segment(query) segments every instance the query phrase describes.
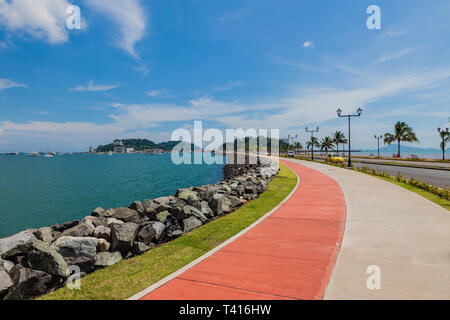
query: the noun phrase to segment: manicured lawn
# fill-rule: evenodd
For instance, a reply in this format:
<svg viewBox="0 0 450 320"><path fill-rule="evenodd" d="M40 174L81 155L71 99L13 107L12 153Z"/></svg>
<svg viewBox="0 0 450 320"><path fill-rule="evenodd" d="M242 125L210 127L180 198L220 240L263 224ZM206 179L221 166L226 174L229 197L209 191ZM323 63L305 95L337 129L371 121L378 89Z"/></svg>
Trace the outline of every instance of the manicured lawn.
<svg viewBox="0 0 450 320"><path fill-rule="evenodd" d="M284 165L280 164L280 173L269 185L268 190L257 199L250 202L233 213L209 223L167 244L157 247L142 255L128 260L124 260L113 266L90 274L83 278L81 284L81 290L71 290L63 288L39 298L43 300L109 300L126 299L141 291L161 279L167 276L201 256L249 226L280 203L294 188L297 182L297 178L293 172Z"/></svg>

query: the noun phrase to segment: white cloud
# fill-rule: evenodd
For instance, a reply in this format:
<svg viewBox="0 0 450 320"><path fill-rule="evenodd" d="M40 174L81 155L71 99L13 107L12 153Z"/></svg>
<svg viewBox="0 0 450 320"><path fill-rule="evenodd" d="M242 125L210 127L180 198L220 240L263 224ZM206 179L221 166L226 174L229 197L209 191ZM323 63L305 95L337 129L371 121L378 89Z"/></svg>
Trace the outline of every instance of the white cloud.
<svg viewBox="0 0 450 320"><path fill-rule="evenodd" d="M68 89L71 91L87 91L89 92L106 91L112 90L121 86L117 85L103 85L101 84L95 85L92 79L87 86L83 86L81 85L74 88Z"/></svg>
<svg viewBox="0 0 450 320"><path fill-rule="evenodd" d="M44 39L50 43L62 43L68 41L68 34L65 27L67 16L66 10L70 3L65 0L4 0L0 0L0 24L4 26L10 32L23 32L35 38Z"/></svg>
<svg viewBox="0 0 450 320"><path fill-rule="evenodd" d="M378 63L382 63L395 59L399 58L405 55L420 49L420 47L412 47L414 48L410 48L399 51L388 55L383 56L376 62Z"/></svg>
<svg viewBox="0 0 450 320"><path fill-rule="evenodd" d="M4 79L0 78L0 91L3 90L16 87L28 87L24 84L18 83L12 80L8 79Z"/></svg>
<svg viewBox="0 0 450 320"><path fill-rule="evenodd" d="M161 89L159 90L151 90L147 92L147 95L153 97L161 97L159 96L167 97L171 97L170 92L168 89Z"/></svg>
<svg viewBox="0 0 450 320"><path fill-rule="evenodd" d="M232 21L238 20L241 19L246 16L249 12L247 9L242 9L237 11L225 14L217 18L218 21L222 23L226 23Z"/></svg>
<svg viewBox="0 0 450 320"><path fill-rule="evenodd" d="M239 87L243 86L245 83L242 81L230 81L224 85L217 88L215 89L218 91L226 91Z"/></svg>
<svg viewBox="0 0 450 320"><path fill-rule="evenodd" d="M116 45L127 52L131 55L137 58L138 56L135 50L135 44L144 37L147 24L145 12L140 0L85 0L85 3L91 8L101 14L105 14L117 24L119 28L119 35L114 35Z"/></svg>
<svg viewBox="0 0 450 320"><path fill-rule="evenodd" d="M314 42L312 41L308 41L304 42L302 46L305 48L313 48L314 46Z"/></svg>
<svg viewBox="0 0 450 320"><path fill-rule="evenodd" d="M380 37L383 38L387 38L399 36L406 34L406 32L404 31L387 31Z"/></svg>

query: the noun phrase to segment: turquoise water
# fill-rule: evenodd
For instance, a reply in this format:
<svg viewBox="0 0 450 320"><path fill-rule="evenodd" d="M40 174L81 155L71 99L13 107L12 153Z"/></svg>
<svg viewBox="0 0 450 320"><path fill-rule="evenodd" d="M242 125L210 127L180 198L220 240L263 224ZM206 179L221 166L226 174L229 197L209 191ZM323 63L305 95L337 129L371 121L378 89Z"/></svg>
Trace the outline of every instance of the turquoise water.
<svg viewBox="0 0 450 320"><path fill-rule="evenodd" d="M215 183L223 178L222 165L174 165L170 158L170 154L158 155L132 154L111 156L93 154L59 155L53 158L0 155L1 176L0 181L0 239L27 228L49 226L53 224L78 219L90 214L92 210L99 206L107 208L127 206L136 200L150 199L173 194L179 188Z"/></svg>

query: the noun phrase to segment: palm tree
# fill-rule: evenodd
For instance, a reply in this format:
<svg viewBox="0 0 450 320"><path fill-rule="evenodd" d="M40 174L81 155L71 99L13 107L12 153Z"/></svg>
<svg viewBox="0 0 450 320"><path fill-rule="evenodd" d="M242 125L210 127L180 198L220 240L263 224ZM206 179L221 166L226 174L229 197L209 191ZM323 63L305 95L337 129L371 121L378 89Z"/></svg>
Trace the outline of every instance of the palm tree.
<svg viewBox="0 0 450 320"><path fill-rule="evenodd" d="M333 139L327 136L321 139L320 146L321 150L325 150L325 153L328 154L328 150L333 148L334 146L334 144Z"/></svg>
<svg viewBox="0 0 450 320"><path fill-rule="evenodd" d="M443 160L445 160L445 155L446 145L449 141L450 143L450 133L449 131L439 130L439 134L442 140L440 144L441 149L443 153Z"/></svg>
<svg viewBox="0 0 450 320"><path fill-rule="evenodd" d="M318 139L315 137L311 137L311 140L309 141L307 141L307 149L311 149L311 151L313 147L320 147L320 145Z"/></svg>
<svg viewBox="0 0 450 320"><path fill-rule="evenodd" d="M339 146L340 144L344 144L348 143L348 140L346 138L344 133L340 131L337 131L332 134L333 138L332 140L336 146L337 150L337 153L339 153Z"/></svg>
<svg viewBox="0 0 450 320"><path fill-rule="evenodd" d="M295 142L295 143L294 145L296 150L302 150L304 149L303 145L299 142Z"/></svg>
<svg viewBox="0 0 450 320"><path fill-rule="evenodd" d="M395 133L386 133L384 136L384 143L390 145L394 142L397 141L398 145L398 156L400 159L401 153L400 143L403 141L408 142L419 142L419 140L416 136L415 132L413 130L409 125L404 122L399 121L395 124L394 129L395 127Z"/></svg>

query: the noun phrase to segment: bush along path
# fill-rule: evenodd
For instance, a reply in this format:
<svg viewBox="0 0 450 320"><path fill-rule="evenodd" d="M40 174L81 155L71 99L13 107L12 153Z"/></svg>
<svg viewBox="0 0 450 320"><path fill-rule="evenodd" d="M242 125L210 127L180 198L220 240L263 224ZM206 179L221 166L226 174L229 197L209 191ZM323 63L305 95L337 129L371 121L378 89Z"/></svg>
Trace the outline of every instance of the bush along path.
<svg viewBox="0 0 450 320"><path fill-rule="evenodd" d="M267 189L269 183L278 172L278 164L264 158L254 165L225 165L224 170L224 180L216 184L177 190L175 195L141 202L136 200L127 208L116 208L107 210L96 208L91 215L82 219L38 229L28 229L12 236L0 240L0 299L27 299L37 297L57 288L64 286L69 275L69 266L76 266L83 276L96 270L117 264L119 261L143 254L156 246L170 241L221 216L231 213L249 201L255 199Z"/></svg>

